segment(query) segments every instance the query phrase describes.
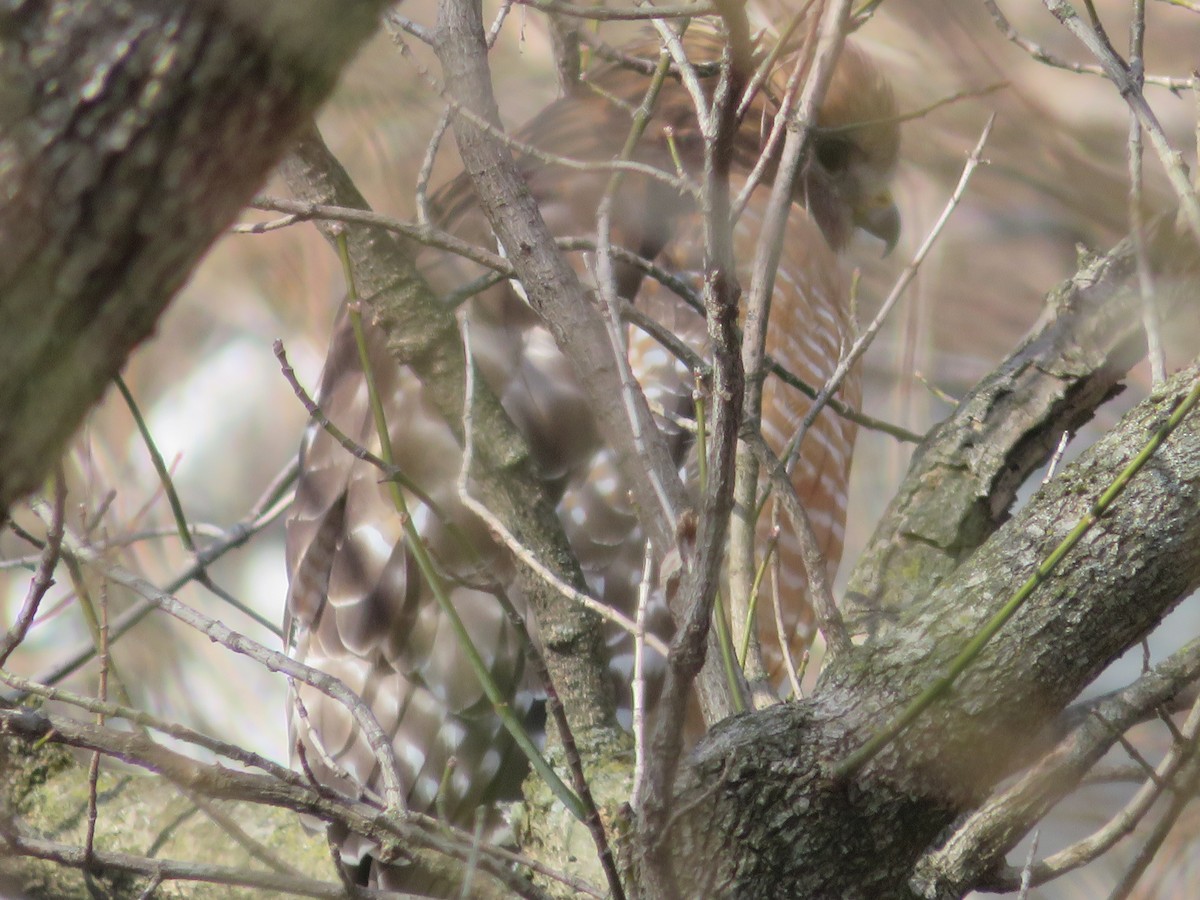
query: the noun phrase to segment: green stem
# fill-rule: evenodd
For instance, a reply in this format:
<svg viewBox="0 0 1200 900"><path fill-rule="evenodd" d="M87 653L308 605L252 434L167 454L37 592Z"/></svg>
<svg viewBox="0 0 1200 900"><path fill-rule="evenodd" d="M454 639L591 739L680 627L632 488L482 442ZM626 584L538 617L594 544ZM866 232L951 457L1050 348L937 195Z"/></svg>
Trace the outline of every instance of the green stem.
<svg viewBox="0 0 1200 900"><path fill-rule="evenodd" d="M458 642L501 722L528 759L533 768L572 815L581 821L586 819L583 803L552 769L509 704L508 699L499 689L450 598L422 537L412 521L401 486L396 480L390 478L387 482L390 495L400 518L414 558L423 577L452 628ZM347 244L344 235L337 236L337 247L348 288L348 311L368 390L368 395L380 443L380 456L388 466L396 466L384 408L378 393L369 356Z"/></svg>
<svg viewBox="0 0 1200 900"><path fill-rule="evenodd" d="M746 612L745 627L742 644L739 650L739 663L744 666L747 656L758 603L761 593L762 584L773 554L777 548L779 537L777 532L769 541L762 559L756 571ZM787 652L786 646L782 651Z"/></svg>
<svg viewBox="0 0 1200 900"><path fill-rule="evenodd" d="M738 675L739 667L727 618L722 593L718 590L714 599L713 620L722 659L722 665L736 713L744 712L746 708ZM700 391L697 391L695 397L695 412L697 429L696 446L700 487L702 493L707 490L707 455L706 410Z"/></svg>
<svg viewBox="0 0 1200 900"><path fill-rule="evenodd" d="M1019 589L967 644L951 662L945 675L927 687L889 724L834 767L833 778L842 779L858 770L886 747L954 684L958 677L974 662L988 642L996 635L1112 505L1137 473L1153 456L1171 433L1200 399L1200 379L1196 380L1191 390L1149 441L1101 495L1089 510Z"/></svg>
<svg viewBox="0 0 1200 900"><path fill-rule="evenodd" d="M152 436L138 405L123 378L118 373L114 381L128 408L150 457L171 509L177 532L184 547L199 562L200 558L179 496L168 468ZM278 625L215 584L209 576L205 568L201 566L195 579L216 596L236 609L276 636L282 638L282 631Z"/></svg>

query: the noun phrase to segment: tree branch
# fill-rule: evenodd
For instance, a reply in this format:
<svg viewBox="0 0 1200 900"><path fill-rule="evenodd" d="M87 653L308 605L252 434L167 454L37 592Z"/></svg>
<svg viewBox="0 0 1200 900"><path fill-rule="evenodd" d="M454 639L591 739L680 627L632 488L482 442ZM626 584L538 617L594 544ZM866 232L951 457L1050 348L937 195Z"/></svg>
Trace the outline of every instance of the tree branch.
<svg viewBox="0 0 1200 900"><path fill-rule="evenodd" d="M1044 319L1009 357L966 396L952 415L933 430L911 460L909 471L850 576L846 595L867 603L866 627L886 627L888 610L900 609L934 589L1006 520L1018 488L1050 455L1064 432L1073 432L1090 419L1095 408L1119 390L1119 381L1145 351L1133 244L1125 240L1105 256L1089 261L1074 277L1049 294ZM1186 237L1161 218L1146 237L1160 290L1159 302L1164 321L1186 309L1192 299L1187 286L1200 270L1200 260Z"/></svg>
<svg viewBox="0 0 1200 900"><path fill-rule="evenodd" d="M1062 799L1076 788L1122 733L1144 718L1146 711L1167 701L1200 676L1200 642L1195 640L1123 690L1094 707L1095 715L1089 716L1015 784L990 798L961 825L949 840L918 862L913 879L925 896L961 893L987 879L988 886L1014 890L1020 873L1002 868L1004 856ZM1049 874L1045 862L1033 865L1033 883L1045 883Z"/></svg>
<svg viewBox="0 0 1200 900"><path fill-rule="evenodd" d="M465 356L454 310L439 302L416 269L413 252L380 226L346 227L345 236L359 291L374 315L374 323L385 336L389 353L399 366L409 366L421 380L427 396L461 443L465 390ZM586 593L586 584L572 555L545 484L534 473L527 447L495 395L478 379L472 416L477 435L473 480L484 502L523 546L531 548L556 578ZM597 615L565 599L536 572L520 566L522 588L536 612L548 668L559 691L567 698L572 728L587 754L596 745L608 745L615 732L615 708L608 679ZM292 192L303 202L367 209L367 203L312 128L308 130L282 167ZM317 223L331 240L336 226Z"/></svg>
<svg viewBox="0 0 1200 900"><path fill-rule="evenodd" d="M1120 425L1050 483L935 591L913 600L891 629L834 660L810 699L727 721L713 730L692 755L680 778L676 807L688 809L667 836L685 895L700 876L684 861L705 858L715 894L762 897L764 886L785 883L798 895L905 897L912 867L941 829L982 800L997 781L1028 760L1029 737L1047 726L1108 663L1150 630L1182 596L1200 584L1200 415L1189 415L1052 579L1042 585L946 696L868 766L843 782L830 769L928 685L1114 478L1200 376L1196 365L1133 410Z"/></svg>
<svg viewBox="0 0 1200 900"><path fill-rule="evenodd" d="M630 484L641 522L653 544L663 552L676 545L675 522L686 505L680 479L664 441L640 392L626 391L610 352L604 323L573 270L555 248L553 238L507 149L469 118L460 115L455 122L455 132L466 171L472 179L484 211L533 306L576 371L580 384L586 387L607 443L615 449L619 469ZM486 61L482 23L478 8L462 0L440 3L437 48L447 82L455 85L463 107L498 130L499 118ZM632 397L629 410L619 401Z"/></svg>
<svg viewBox="0 0 1200 900"><path fill-rule="evenodd" d="M8 96L0 114L0 230L6 241L0 271L0 516L15 499L37 486L91 405L97 401L132 349L151 333L159 316L203 254L269 172L299 126L328 93L340 68L374 29L382 0L336 3L325 0L273 0L250 8L232 2L174 5L145 0L116 4L70 0L35 0L0 14L0 76Z"/></svg>

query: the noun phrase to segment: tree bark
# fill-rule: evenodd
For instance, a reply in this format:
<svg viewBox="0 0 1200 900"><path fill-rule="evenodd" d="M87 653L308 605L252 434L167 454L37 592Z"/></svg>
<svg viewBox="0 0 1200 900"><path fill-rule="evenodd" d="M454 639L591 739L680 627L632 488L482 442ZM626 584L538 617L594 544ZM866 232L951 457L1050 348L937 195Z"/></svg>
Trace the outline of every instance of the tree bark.
<svg viewBox="0 0 1200 900"><path fill-rule="evenodd" d="M328 93L341 67L373 30L384 0L273 0L254 4L231 0L175 4L143 0L24 0L0 10L0 223L5 249L0 261L0 515L21 495L37 487L75 429L137 344L151 334L158 317L202 256L283 154L296 128Z"/></svg>
<svg viewBox="0 0 1200 900"><path fill-rule="evenodd" d="M694 754L678 785L677 808L685 811L665 838L673 849L683 895L708 892L718 896L768 897L781 882L796 896L909 897L914 863L956 816L975 807L999 780L1028 761L1041 744L1036 738L1104 667L1154 627L1176 602L1200 583L1200 414L1187 417L1107 513L958 680L949 696L930 708L864 768L841 779L832 770L946 671L951 661L1080 519L1200 377L1200 366L1192 366L1131 412L1120 425L1035 495L1026 507L927 594L911 599L893 625L830 665L811 699L731 720L713 731ZM904 579L893 569L883 591L904 590Z"/></svg>
<svg viewBox="0 0 1200 900"><path fill-rule="evenodd" d="M1085 260L1077 273L1048 294L1043 322L933 430L914 455L909 472L852 572L847 588L847 597L865 604L864 627L886 627L888 610L901 610L932 590L1007 520L1018 489L1047 458L1064 433L1074 434L1104 401L1122 389L1120 381L1145 352L1133 240L1126 239L1106 254ZM1154 222L1147 240L1159 287L1156 303L1165 322L1187 315L1195 302L1194 286L1200 273L1200 260L1190 236L1178 232L1167 215Z"/></svg>

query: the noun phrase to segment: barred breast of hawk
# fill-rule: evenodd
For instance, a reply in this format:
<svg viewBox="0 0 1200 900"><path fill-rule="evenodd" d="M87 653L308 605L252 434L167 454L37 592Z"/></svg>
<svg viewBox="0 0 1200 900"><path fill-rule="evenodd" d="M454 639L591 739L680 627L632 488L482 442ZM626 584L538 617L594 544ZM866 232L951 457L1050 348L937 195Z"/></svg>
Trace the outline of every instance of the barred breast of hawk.
<svg viewBox="0 0 1200 900"><path fill-rule="evenodd" d="M366 701L395 747L407 806L471 827L477 810L516 795L527 768L463 657L457 639L418 571L399 516L379 473L313 425L304 438L300 481L288 527L287 642L293 656L344 681ZM858 227L894 243L898 222L888 189L899 146L892 92L866 53L847 42L820 112L813 152L798 180L772 296L767 352L809 386L825 383L852 338L846 280L836 257ZM481 372L531 446L539 471L559 497L559 515L595 599L633 616L645 548L631 500L572 369L515 284L500 283L468 300L459 313L470 318L473 354ZM421 495L410 492L409 506L416 529L446 578L452 602L511 706L537 729L539 687L529 675L522 642L496 599L501 590L521 609L513 562L460 500L457 483L463 450L413 374L390 361L380 334L367 323L366 336L377 388L384 403L395 461ZM581 161L609 161L620 152L649 82L645 72L613 63L600 67L570 94L549 106L517 135L523 143ZM629 174L614 201L611 240L696 285L702 266L701 224L690 197L659 180ZM300 687L289 712L293 749L319 780L353 794L380 788L375 754L345 708L310 688ZM792 477L833 572L841 553L854 424L825 409L804 437ZM695 374L653 337L635 328L628 331L629 362L685 471L693 441ZM608 172L580 173L524 154L519 163L553 235L592 236ZM317 399L325 413L351 437L372 450L379 447L355 337L343 311L336 324ZM635 160L699 179L703 152L691 98L677 78L667 77ZM776 679L782 654L808 642L810 617L797 542L785 523L777 544L783 639L769 603L760 604L758 634ZM703 314L632 265L617 265L617 290L703 357L707 352ZM730 187L740 192L759 157L793 63L795 51L782 54L742 120ZM440 226L491 251L497 246L465 177L458 177L433 198ZM768 445L781 454L810 406L806 395L773 375L764 384L761 428ZM770 164L734 227L739 279L747 285L774 171ZM444 251L425 249L418 261L434 291L448 296L484 270ZM614 627L609 640L613 677L628 707L633 639ZM721 39L695 27L685 41L696 63L719 60ZM652 604L650 630L668 634L670 615L658 602ZM859 402L858 375L851 373L839 396L853 407ZM342 853L353 861L371 848L347 835ZM700 70L708 91L716 78ZM588 278L587 257L576 264Z"/></svg>

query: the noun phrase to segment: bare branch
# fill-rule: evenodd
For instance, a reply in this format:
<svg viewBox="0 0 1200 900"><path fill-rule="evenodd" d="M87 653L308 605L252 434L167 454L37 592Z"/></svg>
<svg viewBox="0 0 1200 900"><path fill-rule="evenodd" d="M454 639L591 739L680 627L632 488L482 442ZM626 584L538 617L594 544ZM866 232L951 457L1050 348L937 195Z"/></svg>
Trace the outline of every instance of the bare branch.
<svg viewBox="0 0 1200 900"><path fill-rule="evenodd" d="M1146 710L1157 706L1200 677L1200 641L1194 641L1122 691L1108 698L1096 707L1099 718L1089 717L1013 785L992 797L963 823L946 843L926 856L916 867L917 878L922 884L976 885L1049 810L1076 787L1114 743L1115 737L1142 719ZM988 883L999 889L1016 889L1020 874L1011 871L988 878ZM1035 885L1053 877L1048 860L1034 866ZM1056 872L1071 857L1060 855ZM1103 840L1103 836L1094 836L1088 841ZM1079 848L1087 853L1087 844Z"/></svg>
<svg viewBox="0 0 1200 900"><path fill-rule="evenodd" d="M632 439L624 406L613 399L624 396L620 377L612 361L603 323L592 307L576 275L555 250L553 240L519 172L503 146L496 143L491 130L478 127L478 118L499 129L498 115L484 56L476 50L483 42L479 11L461 0L449 0L440 6L438 53L444 69L444 79L460 88L462 109L475 115L469 119L461 116L455 127L460 151L486 213L531 302L551 330L592 399L606 440L617 450L618 468L635 488L633 492L643 524L657 547L668 548L675 545L675 519L684 507L682 486L670 455L643 398L633 408L644 443L644 457Z"/></svg>
<svg viewBox="0 0 1200 900"><path fill-rule="evenodd" d="M826 404L830 396L838 390L852 367L862 356L873 341L895 304L911 282L925 258L942 232L952 212L958 205L976 168L983 161L982 154L995 120L994 114L989 119L968 158L958 182L946 205L909 264L900 275L872 321L858 336L851 347L839 360L837 367L818 394L797 430L787 461L789 469L795 464L803 437Z"/></svg>
<svg viewBox="0 0 1200 900"><path fill-rule="evenodd" d="M761 466L765 469L791 523L799 544L818 625L824 636L831 655L847 651L851 645L850 637L836 604L828 578L826 564L811 525L785 468L759 434L743 436ZM786 654L786 641L780 640ZM799 683L793 675L793 681Z"/></svg>
<svg viewBox="0 0 1200 900"><path fill-rule="evenodd" d="M96 551L69 534L65 541L70 553L89 565L96 566L109 580L125 586L156 608L165 612L236 653L248 656L272 671L279 671L291 678L313 687L345 706L365 735L380 765L389 809L401 811L404 807L404 790L401 785L392 744L383 733L373 714L358 696L337 678L299 663L277 651L271 650L241 635L219 622L187 606L139 576L119 566L109 564Z"/></svg>
<svg viewBox="0 0 1200 900"><path fill-rule="evenodd" d="M248 887L298 896L342 900L348 896L346 886L340 883L322 882L287 873L254 871L243 867L232 867L211 863L156 858L73 846L69 844L25 836L0 824L0 840L14 853L51 861L57 864L100 874L129 873L152 878L155 886L167 882L198 882L206 884ZM356 888L350 896L363 899L392 897L391 892Z"/></svg>
<svg viewBox="0 0 1200 900"><path fill-rule="evenodd" d="M1141 356L1143 345L1132 247L1122 242L1107 256L1091 259L1074 278L1051 293L1044 320L1004 362L966 397L952 416L933 431L851 575L846 594L894 609L904 608L937 584L1001 525L1021 483L1049 457L1064 431L1074 432L1113 391L1122 375ZM1157 220L1148 231L1151 260L1164 283L1191 282L1200 264L1188 238L1181 238L1167 221ZM1189 293L1161 291L1158 298L1165 322L1188 304ZM901 571L921 574L920 578L898 576ZM885 581L890 586L885 599L879 589ZM886 627L886 617L876 617L877 625Z"/></svg>
<svg viewBox="0 0 1200 900"><path fill-rule="evenodd" d="M0 643L0 669L4 666L11 654L23 641L36 615L41 602L54 582L53 574L58 562L63 537L66 494L65 480L60 468L54 480L54 498L51 522L46 539L34 576L31 580L24 603L13 624Z"/></svg>
<svg viewBox="0 0 1200 900"><path fill-rule="evenodd" d="M1034 59L1050 66L1079 74L1085 74L1103 77L1107 76L1106 70L1100 65L1079 63L1063 59L1050 52L1035 42L1021 35L1002 12L994 0L982 0L984 6L1001 32L1010 41L1030 55ZM1146 82L1176 92L1186 89L1191 79L1149 75L1144 77ZM1179 0L1167 0L1174 3Z"/></svg>
<svg viewBox="0 0 1200 900"><path fill-rule="evenodd" d="M1074 10L1065 0L1043 0L1044 6L1097 58L1104 73L1117 88L1148 137L1167 175L1195 241L1200 243L1200 201L1191 182L1181 154L1171 146L1157 118L1132 75L1128 65L1113 52L1110 44L1094 29L1083 24Z"/></svg>
<svg viewBox="0 0 1200 900"><path fill-rule="evenodd" d="M634 21L657 20L699 16L713 14L715 6L699 2L693 5L659 6L648 3L636 8L612 8L596 5L577 5L555 0L514 0L519 4L529 6L548 13L569 16L580 19L598 21Z"/></svg>
<svg viewBox="0 0 1200 900"><path fill-rule="evenodd" d="M238 4L177 5L46 2L11 15L1 41L21 76L8 78L3 168L0 174L0 229L10 242L0 269L0 361L0 513L39 484L86 413L122 367L129 352L153 331L159 317L205 252L280 157L305 118L331 90L338 72L375 28L384 0L365 0L346 7L315 2L309 15L296 15L290 0L267 0L250 13Z"/></svg>

